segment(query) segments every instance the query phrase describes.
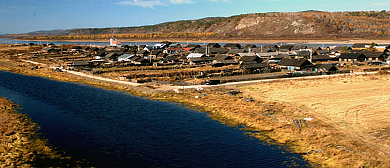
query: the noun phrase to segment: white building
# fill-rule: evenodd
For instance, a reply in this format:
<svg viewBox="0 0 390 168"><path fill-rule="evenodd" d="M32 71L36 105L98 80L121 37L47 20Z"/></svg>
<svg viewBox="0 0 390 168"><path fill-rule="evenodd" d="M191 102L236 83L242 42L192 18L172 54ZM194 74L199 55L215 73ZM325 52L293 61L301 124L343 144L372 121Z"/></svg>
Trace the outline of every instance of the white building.
<svg viewBox="0 0 390 168"><path fill-rule="evenodd" d="M115 38L111 38L110 41L110 46L120 46L121 44L121 42L120 42L116 39Z"/></svg>

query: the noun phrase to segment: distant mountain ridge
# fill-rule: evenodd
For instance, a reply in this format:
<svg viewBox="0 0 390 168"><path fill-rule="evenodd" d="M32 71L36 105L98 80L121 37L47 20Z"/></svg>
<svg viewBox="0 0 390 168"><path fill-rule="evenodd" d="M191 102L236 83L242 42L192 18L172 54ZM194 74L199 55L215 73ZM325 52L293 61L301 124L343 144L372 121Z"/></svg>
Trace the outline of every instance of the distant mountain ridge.
<svg viewBox="0 0 390 168"><path fill-rule="evenodd" d="M81 28L64 30L42 31L24 34L19 36L31 37L36 36L66 36L97 35L134 34L152 34L149 36L134 36L137 37L143 37L152 38L154 34L185 33L208 33L206 38L329 38L386 38L390 37L390 11L369 11L347 12L328 12L308 10L310 11L281 13L280 12L243 14L229 17L211 17L195 20L188 20L169 22L153 25L134 27L93 28Z"/></svg>

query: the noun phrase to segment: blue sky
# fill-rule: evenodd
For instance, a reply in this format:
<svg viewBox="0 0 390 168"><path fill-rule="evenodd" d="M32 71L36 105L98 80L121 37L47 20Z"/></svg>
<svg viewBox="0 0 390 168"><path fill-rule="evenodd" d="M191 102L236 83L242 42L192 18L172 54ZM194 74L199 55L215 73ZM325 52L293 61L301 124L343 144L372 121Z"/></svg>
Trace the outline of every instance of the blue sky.
<svg viewBox="0 0 390 168"><path fill-rule="evenodd" d="M23 33L41 30L66 29L73 28L108 27L139 26L156 24L171 21L194 19L198 19L206 17L224 17L241 14L252 13L279 12L294 12L308 10L337 11L353 11L390 10L390 4L389 0L350 0L346 1L338 0L0 0L0 34Z"/></svg>

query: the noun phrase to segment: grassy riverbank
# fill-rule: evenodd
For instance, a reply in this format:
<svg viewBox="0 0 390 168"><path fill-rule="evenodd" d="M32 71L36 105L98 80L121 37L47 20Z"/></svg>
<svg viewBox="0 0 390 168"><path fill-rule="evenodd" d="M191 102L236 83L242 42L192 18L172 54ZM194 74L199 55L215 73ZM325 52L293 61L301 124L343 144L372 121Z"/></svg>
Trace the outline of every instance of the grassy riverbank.
<svg viewBox="0 0 390 168"><path fill-rule="evenodd" d="M292 151L303 155L313 166L330 167L390 167L390 161L387 157L388 151L378 144L372 143L367 143L370 139L360 139L353 135L357 132L350 132L343 122L339 121L334 121L325 115L321 115L324 111L315 111L313 104L310 103L310 97L301 98L299 103L292 101L279 100L269 96L275 93L275 97L288 97L295 94L310 92L308 86L314 87L317 81L323 81L323 90L335 88L339 90L346 90L350 89L342 81L347 80L348 85L354 84L363 86L365 81L376 78L372 83L378 82L379 79L386 81L390 76L386 74L382 75L366 76L356 76L340 77L329 79L324 79L262 83L252 85L238 86L229 86L209 88L204 88L202 91L190 90L181 91L178 93L171 91L157 91L153 89L160 86L139 87L123 86L97 81L93 79L76 77L69 74L58 72L47 68L43 68L35 70L30 70L31 64L12 61L0 60L0 70L3 70L28 75L45 77L51 79L69 82L82 83L106 89L124 91L135 95L147 97L164 101L170 101L184 103L190 107L199 108L203 111L209 112L212 117L224 123L236 125L243 125L251 129L262 132L252 135L263 140L288 145ZM300 88L300 91L292 90L288 90L289 87L294 88ZM358 105L349 107L359 109L364 107ZM303 122L303 118L311 118L314 120ZM320 96L325 92L311 95L313 97ZM298 128L294 120L299 122L302 127ZM332 100L332 95L323 99ZM327 107L327 104L320 104L319 107ZM327 81L334 81L329 84L325 84ZM382 126L378 131L387 128ZM366 97L357 97L357 99L363 99ZM381 92L376 92L373 94L378 94ZM275 91L279 91L278 95ZM360 125L352 125L356 127Z"/></svg>
<svg viewBox="0 0 390 168"><path fill-rule="evenodd" d="M64 166L73 167L80 167L89 166L82 162L74 161L69 157L64 157L50 146L47 140L42 138L38 132L40 127L25 115L21 114L17 111L18 107L17 105L5 98L0 97L0 167L66 167Z"/></svg>

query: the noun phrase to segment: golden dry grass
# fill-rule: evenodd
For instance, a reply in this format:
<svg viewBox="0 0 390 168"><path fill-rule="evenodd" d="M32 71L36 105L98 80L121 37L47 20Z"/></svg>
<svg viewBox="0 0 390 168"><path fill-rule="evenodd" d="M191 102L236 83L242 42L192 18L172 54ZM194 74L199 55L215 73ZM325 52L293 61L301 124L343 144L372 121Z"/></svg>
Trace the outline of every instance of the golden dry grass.
<svg viewBox="0 0 390 168"><path fill-rule="evenodd" d="M339 164L345 162L350 167L366 165L375 166L389 165L389 161L382 158L389 154L390 136L390 116L389 112L390 106L390 75L362 75L360 76L352 76L331 78L312 80L299 80L279 82L261 83L240 87L245 95L258 99L270 101L290 105L295 107L299 107L302 117L313 117L337 130L338 134L341 134L346 137L340 137L334 136L338 144L344 144L343 147L348 146L349 151L357 150L356 152L352 152L353 156L339 160ZM360 158L353 157L360 156Z"/></svg>

